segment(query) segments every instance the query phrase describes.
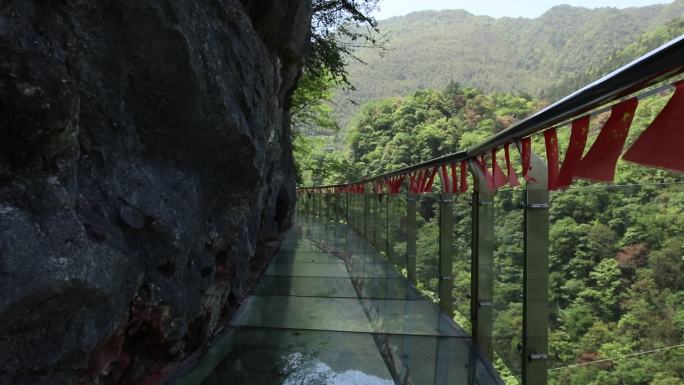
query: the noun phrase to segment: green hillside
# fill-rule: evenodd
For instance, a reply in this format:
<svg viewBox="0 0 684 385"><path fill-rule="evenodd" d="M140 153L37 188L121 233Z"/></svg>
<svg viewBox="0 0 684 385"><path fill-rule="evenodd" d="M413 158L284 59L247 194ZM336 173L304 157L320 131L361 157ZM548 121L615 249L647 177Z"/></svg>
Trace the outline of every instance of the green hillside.
<svg viewBox="0 0 684 385"><path fill-rule="evenodd" d="M602 63L563 81L550 86L544 93L546 97L552 100L558 99L605 75L639 57L657 48L667 42L683 34L684 34L684 17L680 17L667 23L667 24L646 33L634 42L612 54Z"/></svg>
<svg viewBox="0 0 684 385"><path fill-rule="evenodd" d="M399 95L406 95L418 89L442 87L451 80L489 92L515 92L526 93L536 97L545 97L545 90L557 91L581 74L604 63L611 55L637 40L644 34L684 15L684 0L679 0L669 4L625 9L607 8L590 9L565 5L554 7L538 18L493 18L485 16L476 16L462 10L424 11L380 21L380 28L389 40L388 49L382 56L377 50L360 49L358 55L367 65L356 62L349 63L349 74L357 90L341 93L337 98L337 109L343 122L347 122L356 108L346 100L351 98L358 104L374 99Z"/></svg>

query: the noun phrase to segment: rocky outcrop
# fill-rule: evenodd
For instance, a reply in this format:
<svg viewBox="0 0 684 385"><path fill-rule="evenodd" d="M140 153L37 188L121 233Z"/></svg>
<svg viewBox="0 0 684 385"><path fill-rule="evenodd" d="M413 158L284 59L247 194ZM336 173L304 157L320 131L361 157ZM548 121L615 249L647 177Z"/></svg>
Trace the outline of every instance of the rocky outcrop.
<svg viewBox="0 0 684 385"><path fill-rule="evenodd" d="M273 238L289 224L294 197L294 176L287 113L289 95L299 74L308 39L311 7L308 0L100 0L5 0L0 3L0 384L125 384L153 382L171 362L177 362L204 344L243 293L251 258L259 244Z"/></svg>

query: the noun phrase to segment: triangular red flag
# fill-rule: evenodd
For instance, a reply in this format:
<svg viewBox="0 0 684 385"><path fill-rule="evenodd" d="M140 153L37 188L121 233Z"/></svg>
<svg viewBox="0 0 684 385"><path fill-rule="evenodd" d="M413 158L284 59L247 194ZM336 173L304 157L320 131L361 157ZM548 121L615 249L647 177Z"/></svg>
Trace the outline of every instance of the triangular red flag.
<svg viewBox="0 0 684 385"><path fill-rule="evenodd" d="M435 176L437 173L438 168L436 167L435 167L431 170L427 170L425 175L426 179L423 187L422 192L431 192Z"/></svg>
<svg viewBox="0 0 684 385"><path fill-rule="evenodd" d="M504 147L505 160L506 164L507 171L508 177L508 182L511 187L515 187L519 186L518 177L510 160L510 154L509 149L510 143L506 143Z"/></svg>
<svg viewBox="0 0 684 385"><path fill-rule="evenodd" d="M478 158L475 158L475 162L478 167L481 171L484 177L489 190L493 190L493 177L486 165L485 157L486 156L482 155Z"/></svg>
<svg viewBox="0 0 684 385"><path fill-rule="evenodd" d="M450 166L451 175L452 179L452 186L451 184L452 189L451 193L456 193L458 184L457 173L455 163L451 163Z"/></svg>
<svg viewBox="0 0 684 385"><path fill-rule="evenodd" d="M684 141L681 136L684 122L684 80L675 84L676 89L674 94L656 118L634 143L624 155L623 159L631 162L680 172L684 172Z"/></svg>
<svg viewBox="0 0 684 385"><path fill-rule="evenodd" d="M571 184L577 168L580 164L587 140L590 119L589 114L573 121L572 126L572 130L568 147L566 150L565 157L556 182L556 188L567 188Z"/></svg>
<svg viewBox="0 0 684 385"><path fill-rule="evenodd" d="M507 183L507 179L503 172L496 162L492 162L492 169L494 170L494 174L490 173L490 168L487 167L484 155L479 156L481 157L474 159L477 166L482 172L486 180L487 186L490 190L494 190L499 188Z"/></svg>
<svg viewBox="0 0 684 385"><path fill-rule="evenodd" d="M494 148L491 153L492 161L493 188L496 190L508 183L508 180L506 176L503 172L498 163L496 159L496 148Z"/></svg>
<svg viewBox="0 0 684 385"><path fill-rule="evenodd" d="M441 164L441 169L440 178L442 182L442 191L446 193L447 193L451 192L450 183L449 176L448 178L447 168L446 164Z"/></svg>
<svg viewBox="0 0 684 385"><path fill-rule="evenodd" d="M530 170L532 169L531 164L531 137L527 137L520 140L521 145L521 157L523 172L523 176L525 181L531 183L536 183L535 179L529 175Z"/></svg>
<svg viewBox="0 0 684 385"><path fill-rule="evenodd" d="M611 182L614 178L615 170L617 161L621 154L638 102L637 98L632 98L628 100L613 106L611 114L588 153L583 158L578 168L576 176L585 179Z"/></svg>
<svg viewBox="0 0 684 385"><path fill-rule="evenodd" d="M464 193L468 191L467 172L467 161L463 160L460 165L460 181L459 192Z"/></svg>
<svg viewBox="0 0 684 385"><path fill-rule="evenodd" d="M550 192L556 189L556 182L558 178L559 168L558 150L559 146L557 136L556 128L552 128L543 132L544 134L547 161L548 179L548 188Z"/></svg>

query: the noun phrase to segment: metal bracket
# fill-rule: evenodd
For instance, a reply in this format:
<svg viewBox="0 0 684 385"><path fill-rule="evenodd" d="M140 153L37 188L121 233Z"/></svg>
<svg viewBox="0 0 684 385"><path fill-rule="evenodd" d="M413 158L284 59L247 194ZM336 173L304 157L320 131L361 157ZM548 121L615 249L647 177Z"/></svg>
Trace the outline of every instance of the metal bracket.
<svg viewBox="0 0 684 385"><path fill-rule="evenodd" d="M439 279L442 280L453 280L453 277L451 276L440 276Z"/></svg>
<svg viewBox="0 0 684 385"><path fill-rule="evenodd" d="M533 204L528 204L526 208L529 210L548 210L549 208L549 204L545 203L531 203Z"/></svg>
<svg viewBox="0 0 684 385"><path fill-rule="evenodd" d="M450 199L442 199L441 202L444 203L450 203L454 202L453 198L448 198Z"/></svg>
<svg viewBox="0 0 684 385"><path fill-rule="evenodd" d="M492 201L480 201L479 204L481 206L491 206L495 203Z"/></svg>
<svg viewBox="0 0 684 385"><path fill-rule="evenodd" d="M493 305L492 301L480 301L478 304L480 308L487 307L491 307Z"/></svg>
<svg viewBox="0 0 684 385"><path fill-rule="evenodd" d="M547 354L531 353L527 356L530 361L534 361L547 360L548 358Z"/></svg>

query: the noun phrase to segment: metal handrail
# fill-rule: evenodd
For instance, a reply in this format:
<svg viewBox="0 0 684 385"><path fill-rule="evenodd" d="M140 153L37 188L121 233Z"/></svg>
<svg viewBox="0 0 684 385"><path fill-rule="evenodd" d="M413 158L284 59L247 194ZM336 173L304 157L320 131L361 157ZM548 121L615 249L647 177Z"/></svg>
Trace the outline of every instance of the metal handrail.
<svg viewBox="0 0 684 385"><path fill-rule="evenodd" d="M610 73L493 136L481 143L471 148L457 152L354 182L332 185L306 187L302 188L331 188L360 183L365 183L384 178L416 171L446 163L469 159L541 131L597 108L684 72L684 35L671 41Z"/></svg>

